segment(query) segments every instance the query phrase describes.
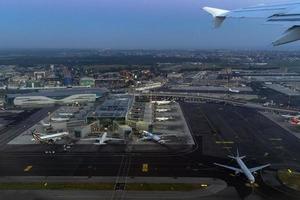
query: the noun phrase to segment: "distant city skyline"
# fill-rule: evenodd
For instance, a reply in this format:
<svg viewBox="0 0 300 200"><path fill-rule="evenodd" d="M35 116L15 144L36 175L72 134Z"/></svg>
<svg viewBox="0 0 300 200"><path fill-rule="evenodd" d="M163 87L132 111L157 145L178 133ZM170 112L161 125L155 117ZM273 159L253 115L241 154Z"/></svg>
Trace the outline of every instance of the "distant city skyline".
<svg viewBox="0 0 300 200"><path fill-rule="evenodd" d="M0 5L1 16L0 21L1 28L0 41L0 49L11 48L100 48L123 49L226 49L263 49L280 50L299 49L299 42L278 47L272 47L271 42L284 32L284 27L273 25L263 25L263 20L228 19L220 29L213 29L211 17L200 8L204 6L209 6L232 9L264 3L284 2L280 0L245 0L241 1L231 0L135 0L51 0L28 0L24 1L12 0L1 0Z"/></svg>

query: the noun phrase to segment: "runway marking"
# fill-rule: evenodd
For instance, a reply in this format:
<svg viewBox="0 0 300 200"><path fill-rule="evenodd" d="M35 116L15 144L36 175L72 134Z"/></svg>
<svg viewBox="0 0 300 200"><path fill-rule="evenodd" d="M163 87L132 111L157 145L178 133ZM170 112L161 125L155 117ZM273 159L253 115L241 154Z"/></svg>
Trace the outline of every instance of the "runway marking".
<svg viewBox="0 0 300 200"><path fill-rule="evenodd" d="M28 166L24 168L24 172L27 172L31 170L32 169L32 165L28 165Z"/></svg>
<svg viewBox="0 0 300 200"><path fill-rule="evenodd" d="M208 184L201 184L201 187L208 187Z"/></svg>
<svg viewBox="0 0 300 200"><path fill-rule="evenodd" d="M282 141L282 138L269 138L270 141Z"/></svg>
<svg viewBox="0 0 300 200"><path fill-rule="evenodd" d="M146 163L145 162L142 166L142 172L148 172L149 168L148 170L148 164Z"/></svg>
<svg viewBox="0 0 300 200"><path fill-rule="evenodd" d="M273 148L278 149L280 149L281 150L285 148L282 146L277 146Z"/></svg>
<svg viewBox="0 0 300 200"><path fill-rule="evenodd" d="M234 144L234 141L215 141L216 144Z"/></svg>

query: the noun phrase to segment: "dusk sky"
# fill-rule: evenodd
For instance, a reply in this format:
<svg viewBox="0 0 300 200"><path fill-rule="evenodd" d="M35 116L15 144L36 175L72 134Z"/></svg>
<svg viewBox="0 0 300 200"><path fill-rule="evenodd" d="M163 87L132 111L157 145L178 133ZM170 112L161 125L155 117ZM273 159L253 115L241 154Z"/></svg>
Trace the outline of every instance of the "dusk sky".
<svg viewBox="0 0 300 200"><path fill-rule="evenodd" d="M273 25L262 25L263 20L230 19L226 21L220 29L214 29L212 25L212 18L200 8L204 6L210 6L228 9L232 9L264 3L282 2L282 0L23 0L0 0L0 24L1 28L0 39L0 48L86 48L141 49L188 49L193 48L197 49L232 48L255 48L283 50L294 48L298 49L300 42L280 47L272 47L271 42L278 38L284 30L284 27Z"/></svg>

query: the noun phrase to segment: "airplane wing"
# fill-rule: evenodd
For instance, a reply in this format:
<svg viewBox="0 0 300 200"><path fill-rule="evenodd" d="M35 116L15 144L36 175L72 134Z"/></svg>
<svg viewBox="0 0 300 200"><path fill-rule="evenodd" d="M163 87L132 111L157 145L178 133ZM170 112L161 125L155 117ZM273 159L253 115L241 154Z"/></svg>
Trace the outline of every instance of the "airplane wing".
<svg viewBox="0 0 300 200"><path fill-rule="evenodd" d="M219 8L205 7L203 9L212 15L214 19L215 27L219 27L223 22L226 18L264 18L267 25L268 24L278 24L287 27L286 31L284 32L282 36L272 43L275 47L276 46L300 40L300 17L299 19L300 11L300 1L294 1L296 2L288 3L261 5L255 6L239 9L228 11L230 10L217 9Z"/></svg>
<svg viewBox="0 0 300 200"><path fill-rule="evenodd" d="M230 166L220 164L216 163L214 163L215 165L226 168L232 170L236 172L243 173L243 171L241 169Z"/></svg>
<svg viewBox="0 0 300 200"><path fill-rule="evenodd" d="M168 138L166 139L174 137L178 137L178 135L176 134L166 134L158 136L162 139Z"/></svg>
<svg viewBox="0 0 300 200"><path fill-rule="evenodd" d="M141 137L143 138L139 138L138 141L142 141L151 140L153 138L149 137Z"/></svg>
<svg viewBox="0 0 300 200"><path fill-rule="evenodd" d="M98 138L86 138L80 140L87 141L100 140L99 136Z"/></svg>
<svg viewBox="0 0 300 200"><path fill-rule="evenodd" d="M271 165L269 164L265 164L267 165L257 166L259 167L250 168L249 170L251 173L262 169L267 167Z"/></svg>
<svg viewBox="0 0 300 200"><path fill-rule="evenodd" d="M107 145L107 143L95 142L95 143L92 144L96 145Z"/></svg>

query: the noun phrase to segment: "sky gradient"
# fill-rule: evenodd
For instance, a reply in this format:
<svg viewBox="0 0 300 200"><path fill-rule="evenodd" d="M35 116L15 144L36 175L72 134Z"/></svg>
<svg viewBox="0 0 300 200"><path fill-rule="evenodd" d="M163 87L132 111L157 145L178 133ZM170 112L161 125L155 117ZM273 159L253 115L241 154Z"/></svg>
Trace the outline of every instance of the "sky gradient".
<svg viewBox="0 0 300 200"><path fill-rule="evenodd" d="M212 25L212 18L200 8L204 6L209 6L232 9L263 3L283 2L278 0L159 0L27 0L23 1L17 0L0 0L0 24L1 28L0 39L0 48L101 48L124 49L203 49L227 48L242 49L246 48L283 50L290 49L298 49L299 43L273 48L270 44L284 32L284 27L278 26L262 25L263 21L259 20L228 19L220 29L214 29Z"/></svg>

